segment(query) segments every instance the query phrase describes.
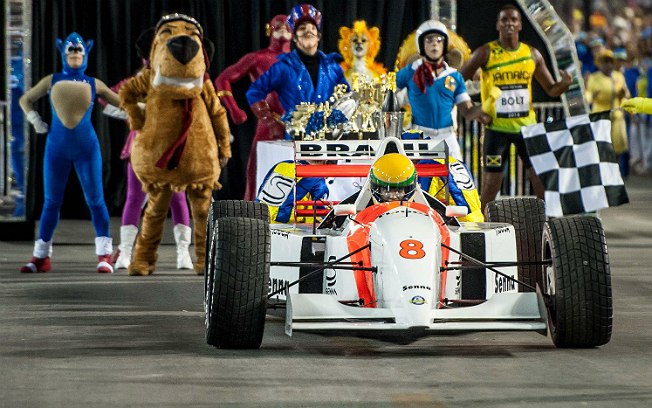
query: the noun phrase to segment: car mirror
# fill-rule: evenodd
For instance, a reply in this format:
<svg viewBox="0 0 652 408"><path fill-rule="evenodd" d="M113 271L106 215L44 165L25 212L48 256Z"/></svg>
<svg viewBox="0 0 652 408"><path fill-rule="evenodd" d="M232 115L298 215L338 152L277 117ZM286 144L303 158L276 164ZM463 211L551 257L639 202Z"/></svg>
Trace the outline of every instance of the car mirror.
<svg viewBox="0 0 652 408"><path fill-rule="evenodd" d="M468 207L464 206L454 206L450 205L452 206L446 206L446 210L445 215L448 217L462 217L468 215Z"/></svg>
<svg viewBox="0 0 652 408"><path fill-rule="evenodd" d="M355 215L357 212L355 204L338 204L333 207L335 215L337 216L346 215Z"/></svg>

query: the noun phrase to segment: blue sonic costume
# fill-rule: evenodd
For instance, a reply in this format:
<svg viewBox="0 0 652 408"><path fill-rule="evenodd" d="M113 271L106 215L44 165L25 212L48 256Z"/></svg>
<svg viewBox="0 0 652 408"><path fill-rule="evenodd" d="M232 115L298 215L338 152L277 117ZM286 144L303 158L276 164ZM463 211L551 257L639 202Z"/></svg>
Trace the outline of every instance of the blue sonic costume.
<svg viewBox="0 0 652 408"><path fill-rule="evenodd" d="M40 81L21 98L20 103L28 121L33 125L37 133L48 133L45 149L43 169L44 202L40 220L39 237L35 244L32 260L21 268L21 272L47 272L50 268L50 258L52 251L52 238L59 219L59 215L69 174L73 168L77 173L86 201L91 213L92 221L96 234L96 254L99 259L97 271L101 273L111 273L113 269L111 264L112 242L109 229L109 215L104 201L102 177L102 161L99 142L91 121L94 100L97 93L113 105L119 106L119 97L101 81L84 74L88 61L88 54L94 44L92 40L86 41L78 34L73 32L65 40L57 39L56 45L62 57L63 67L61 72L48 75ZM33 102L44 95L49 94L52 122L48 132L48 126L32 108Z"/></svg>
<svg viewBox="0 0 652 408"><path fill-rule="evenodd" d="M323 178L296 178L296 186L295 183L295 165L293 160L287 160L278 163L267 173L257 193L256 202L261 202L266 203L269 209L270 219L271 223L290 223L295 221L294 212L295 201L306 201L306 208L312 208L312 200L327 199L329 190ZM311 217L296 219L296 222L313 222ZM299 161L300 164L308 164L304 161Z"/></svg>
<svg viewBox="0 0 652 408"><path fill-rule="evenodd" d="M269 128L270 132L280 137L291 138L284 131L284 126L277 116L273 114L265 99L270 92L276 92L286 115L294 111L300 103L305 102L318 104L327 101L332 94L336 85L343 84L350 88L339 63L343 58L337 53L326 54L319 50L313 55L308 55L297 48L289 53L279 55L276 62L252 84L246 94L247 100L258 119ZM303 24L307 22L313 24L321 33L321 13L311 5L303 4L294 7L288 17L288 24L293 32L293 42L297 43L296 31Z"/></svg>

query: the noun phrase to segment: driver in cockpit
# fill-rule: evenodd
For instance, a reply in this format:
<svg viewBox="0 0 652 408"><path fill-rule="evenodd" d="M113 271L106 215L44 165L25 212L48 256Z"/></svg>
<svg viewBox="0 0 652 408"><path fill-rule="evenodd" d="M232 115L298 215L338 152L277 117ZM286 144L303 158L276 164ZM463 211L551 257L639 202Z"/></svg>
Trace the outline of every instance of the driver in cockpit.
<svg viewBox="0 0 652 408"><path fill-rule="evenodd" d="M418 178L415 166L410 159L403 155L398 153L390 153L382 156L375 161L370 170L369 176L372 195L375 204L380 202L401 201L409 201L414 193L417 187Z"/></svg>

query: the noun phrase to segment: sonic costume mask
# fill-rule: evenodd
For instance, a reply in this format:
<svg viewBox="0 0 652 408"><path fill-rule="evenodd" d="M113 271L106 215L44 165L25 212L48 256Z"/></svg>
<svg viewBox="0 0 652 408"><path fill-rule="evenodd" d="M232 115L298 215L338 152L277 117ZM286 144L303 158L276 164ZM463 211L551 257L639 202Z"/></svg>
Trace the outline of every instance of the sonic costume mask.
<svg viewBox="0 0 652 408"><path fill-rule="evenodd" d="M63 69L63 73L71 75L78 74L83 74L88 64L88 55L94 44L93 40L88 40L86 43L83 38L76 32L72 32L65 40L56 39L56 46L61 54ZM73 68L68 65L67 58L70 53L81 53L83 56L83 64L78 68Z"/></svg>

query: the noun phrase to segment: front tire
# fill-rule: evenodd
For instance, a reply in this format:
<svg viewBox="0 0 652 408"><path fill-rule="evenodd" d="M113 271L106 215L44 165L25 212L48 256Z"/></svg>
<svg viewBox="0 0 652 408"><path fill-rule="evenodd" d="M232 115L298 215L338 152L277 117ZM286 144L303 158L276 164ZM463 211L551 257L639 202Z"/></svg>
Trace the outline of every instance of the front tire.
<svg viewBox="0 0 652 408"><path fill-rule="evenodd" d="M208 344L219 348L238 349L258 349L262 342L266 313L271 251L271 234L268 222L251 218L229 217L218 219L215 227L214 238L215 256L210 267L214 272L212 283L206 294L210 299L211 308L207 314L206 325L207 329L206 336Z"/></svg>
<svg viewBox="0 0 652 408"><path fill-rule="evenodd" d="M214 277L214 268L212 267L215 256L214 242L216 242L214 236L215 225L218 219L229 217L243 217L256 219L265 221L269 221L269 211L266 204L249 201L235 200L220 200L212 202L209 211L207 222L206 246L205 257L204 290L205 294L204 299L205 322L207 325L212 306L212 297L208 295L209 289L212 289Z"/></svg>
<svg viewBox="0 0 652 408"><path fill-rule="evenodd" d="M610 341L612 330L612 293L610 271L606 242L603 228L599 219L590 215L552 219L546 223L543 234L543 257L552 261L550 266L546 268L542 290L546 300L550 333L554 344L561 348L588 348L604 345Z"/></svg>

